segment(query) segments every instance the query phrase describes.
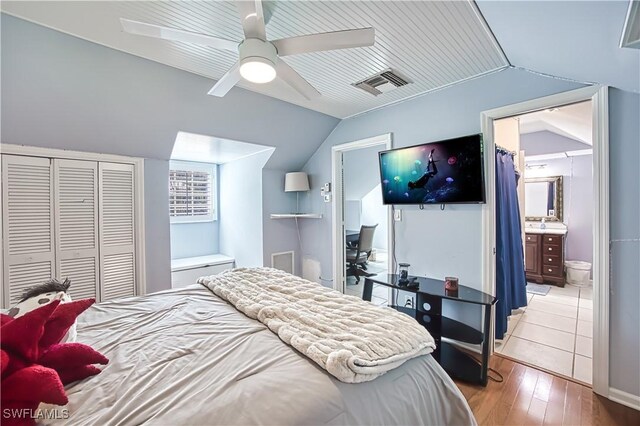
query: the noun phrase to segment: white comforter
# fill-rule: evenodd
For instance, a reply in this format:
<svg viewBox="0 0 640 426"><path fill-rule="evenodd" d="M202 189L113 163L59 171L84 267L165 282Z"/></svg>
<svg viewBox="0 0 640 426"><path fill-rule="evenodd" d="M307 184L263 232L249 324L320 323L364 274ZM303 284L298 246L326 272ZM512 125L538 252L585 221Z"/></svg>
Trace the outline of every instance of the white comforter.
<svg viewBox="0 0 640 426"><path fill-rule="evenodd" d="M241 268L202 278L198 280L220 297L229 302L246 315L263 323L284 341L315 362L339 380L348 383L356 383L369 381L399 366L409 359L432 352L435 348L434 338L412 318L391 308L375 306L356 297L344 295L336 291L275 269L267 268Z"/></svg>

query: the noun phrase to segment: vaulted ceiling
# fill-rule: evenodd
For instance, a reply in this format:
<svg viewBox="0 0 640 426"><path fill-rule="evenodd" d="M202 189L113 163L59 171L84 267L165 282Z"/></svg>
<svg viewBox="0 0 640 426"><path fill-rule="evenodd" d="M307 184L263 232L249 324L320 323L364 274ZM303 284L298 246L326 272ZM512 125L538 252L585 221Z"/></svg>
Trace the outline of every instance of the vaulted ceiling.
<svg viewBox="0 0 640 426"><path fill-rule="evenodd" d="M504 68L509 65L474 1L433 2L429 1L400 2L392 1L276 1L264 3L271 17L267 25L267 38L272 39L353 28L374 27L376 32L376 44L371 47L307 54L287 57L286 61L322 93L322 97L309 102L279 80L263 85L241 82L242 87L340 118L344 118ZM188 43L175 42L136 36L122 32L120 17L242 41L243 36L237 5L231 1L195 1L179 2L145 1L120 2L116 1L42 1L16 2L2 1L2 11L39 24L117 49L214 79L220 78L238 58L235 52L223 51ZM412 83L376 97L352 86L352 84L389 68L395 69L408 78Z"/></svg>
<svg viewBox="0 0 640 426"><path fill-rule="evenodd" d="M640 93L640 50L619 47L629 3L627 0L589 1L510 1L478 0L478 6L512 64L536 72L586 83L601 83L636 93Z"/></svg>
<svg viewBox="0 0 640 426"><path fill-rule="evenodd" d="M619 48L619 43L629 2L625 0L595 1L510 1L476 0L446 1L265 1L270 19L267 26L268 39L362 27L375 27L376 43L372 47L306 54L285 58L289 63L322 93L322 97L308 102L279 79L271 83L259 85L241 81L241 87L339 118L352 116L511 66L519 67L542 74L587 83L600 83L640 93L640 50ZM232 1L194 1L180 2L158 1L3 1L0 5L3 12L110 47L210 78L219 79L237 59L237 54L188 43L173 42L123 33L118 19L122 17L242 41L242 32L236 3ZM396 69L413 83L376 97L356 88L351 84L389 68Z"/></svg>
<svg viewBox="0 0 640 426"><path fill-rule="evenodd" d="M520 134L527 134L544 131L551 132L580 142L584 144L592 145L592 106L590 101L578 103L564 106L550 110L546 110L538 111L523 115L519 117Z"/></svg>

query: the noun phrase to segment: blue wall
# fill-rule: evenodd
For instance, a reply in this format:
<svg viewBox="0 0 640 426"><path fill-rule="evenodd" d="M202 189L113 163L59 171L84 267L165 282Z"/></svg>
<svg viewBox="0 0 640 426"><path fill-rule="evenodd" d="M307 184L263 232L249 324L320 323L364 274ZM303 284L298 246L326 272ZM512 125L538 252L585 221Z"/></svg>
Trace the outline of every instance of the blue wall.
<svg viewBox="0 0 640 426"><path fill-rule="evenodd" d="M521 70L509 69L346 120L341 122L305 166L305 170L313 177L313 183L331 181L330 146L386 133L393 132L393 147L400 147L480 132L480 115L482 111L580 87L575 84L531 74ZM482 289L482 205L448 205L445 211L441 211L439 206L425 206L425 210L419 210L417 206L403 206L403 220L396 223L396 257L398 261L410 263L413 274L439 278L450 276L459 276L461 284ZM331 212L317 224L302 227L303 242L311 256L320 261L323 276L332 276L331 239L323 236L331 235ZM480 310L468 310L455 312L445 307L451 315L480 324ZM306 197L312 211L322 209L320 197ZM313 186L311 194L316 194L319 187Z"/></svg>
<svg viewBox="0 0 640 426"><path fill-rule="evenodd" d="M42 147L133 156L145 158L145 200L147 276L147 289L153 291L170 288L170 233L167 186L170 154L178 131L186 131L277 147L267 168L299 169L340 120L335 118L239 88L233 88L223 99L205 95L214 83L209 79L115 50L13 17L1 13L1 115L2 143L29 145ZM288 243L297 246L297 237Z"/></svg>
<svg viewBox="0 0 640 426"><path fill-rule="evenodd" d="M284 179L287 171L298 171L293 169L285 171L266 169L263 172L263 192L262 196L264 253L263 261L265 266L271 266L271 254L280 252L295 251L295 271L297 275L302 275L302 264L303 252L299 242L295 219L271 219L269 215L274 214L290 213L296 211L296 198L295 193L284 193ZM299 219L299 222L313 221L317 219Z"/></svg>
<svg viewBox="0 0 640 426"><path fill-rule="evenodd" d="M628 92L611 88L609 100L610 156L610 232L611 244L610 321L610 386L640 397L640 333L638 327L640 323L640 136L640 94Z"/></svg>
<svg viewBox="0 0 640 426"><path fill-rule="evenodd" d="M171 240L171 258L175 259L202 256L219 253L219 221L185 223L172 223L170 228Z"/></svg>
<svg viewBox="0 0 640 426"><path fill-rule="evenodd" d="M316 224L303 224L302 235L306 251L321 262L323 275L330 276L332 272L331 239L324 236L331 234L331 213L316 195L321 182L330 181L331 166L330 157L331 146L385 133L393 132L394 148L479 132L481 111L487 110L577 88L582 85L558 79L545 77L518 69L509 69L349 119L343 120L306 164L304 169L312 176L312 195L304 200L312 211L324 210L326 216ZM637 305L640 298L640 239L640 174L638 165L640 161L640 95L612 88L610 92L610 157L612 266L611 271L611 387L640 396L640 376L636 373L640 360L640 310ZM482 268L481 261L482 207L477 205L449 205L444 212L437 206L427 206L423 212L414 207L405 208L402 222L396 223L396 251L398 261L412 263L412 273L439 278L449 275L459 276L463 285L481 288ZM454 313L469 320L477 320L478 312Z"/></svg>
<svg viewBox="0 0 640 426"><path fill-rule="evenodd" d="M331 146L391 132L395 148L480 132L480 113L485 110L576 88L578 85L555 79L542 77L519 70L509 69L429 94L398 104L342 121L306 164L305 169L313 178L312 196L305 199L312 211L320 211L323 203L317 194L319 183L331 180L330 150ZM449 205L445 211L440 211L440 206L427 206L422 212L416 207L404 207L403 221L397 224L397 260L411 262L413 271L417 274L438 277L450 275L459 276L463 284L481 288L481 217L482 207L478 205ZM323 276L330 276L332 272L331 255L331 240L322 236L331 234L331 215L330 211L321 221L321 226L303 227L303 242L311 249L314 256L321 261Z"/></svg>

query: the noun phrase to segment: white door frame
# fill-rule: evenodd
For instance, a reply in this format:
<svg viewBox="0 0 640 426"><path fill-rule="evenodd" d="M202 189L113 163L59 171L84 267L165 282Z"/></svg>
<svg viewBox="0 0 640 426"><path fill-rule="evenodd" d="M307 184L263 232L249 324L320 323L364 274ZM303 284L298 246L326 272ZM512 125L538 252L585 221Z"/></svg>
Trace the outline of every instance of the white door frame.
<svg viewBox="0 0 640 426"><path fill-rule="evenodd" d="M608 398L610 394L609 381L609 269L609 140L608 117L608 86L595 85L482 112L481 121L485 149L486 203L483 207L483 291L495 295L495 164L494 160L495 144L493 134L493 121L499 119L558 106L592 100L592 114L594 214L593 299L594 306L593 339L593 391Z"/></svg>
<svg viewBox="0 0 640 426"><path fill-rule="evenodd" d="M344 202L342 189L343 185L342 170L342 157L344 152L380 145L385 145L385 149L392 149L392 134L389 133L339 145L333 146L331 151L332 165L332 171L331 171L333 190L332 223L333 288L344 293L345 289L346 268L345 263L344 226ZM387 244L388 254L393 252L392 223L393 217L392 206L387 206L388 214L388 229ZM388 271L392 270L392 256L388 255Z"/></svg>

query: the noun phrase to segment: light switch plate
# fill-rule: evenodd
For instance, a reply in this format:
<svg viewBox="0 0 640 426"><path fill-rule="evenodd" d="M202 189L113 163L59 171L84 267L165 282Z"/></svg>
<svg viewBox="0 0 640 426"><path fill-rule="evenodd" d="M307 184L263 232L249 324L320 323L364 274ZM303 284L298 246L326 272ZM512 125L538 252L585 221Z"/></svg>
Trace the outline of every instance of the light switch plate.
<svg viewBox="0 0 640 426"><path fill-rule="evenodd" d="M402 219L402 210L397 209L395 210L394 211L394 220L397 221L401 221Z"/></svg>
<svg viewBox="0 0 640 426"><path fill-rule="evenodd" d="M332 197L331 194L325 194L324 197L324 202L327 203L331 202Z"/></svg>

